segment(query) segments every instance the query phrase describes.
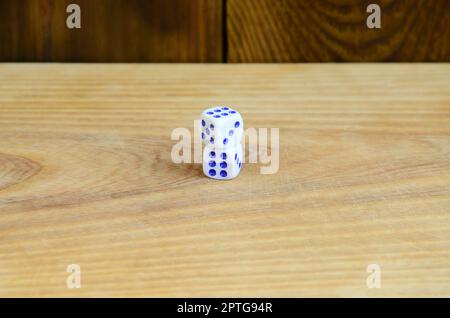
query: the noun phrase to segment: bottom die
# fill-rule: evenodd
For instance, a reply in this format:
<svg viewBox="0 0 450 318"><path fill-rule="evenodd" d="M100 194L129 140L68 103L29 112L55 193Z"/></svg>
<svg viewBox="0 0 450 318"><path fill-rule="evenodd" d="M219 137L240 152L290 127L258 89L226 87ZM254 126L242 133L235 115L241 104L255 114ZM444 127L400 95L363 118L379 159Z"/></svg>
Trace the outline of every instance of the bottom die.
<svg viewBox="0 0 450 318"><path fill-rule="evenodd" d="M227 148L225 149L206 146L203 151L203 171L205 175L213 179L226 180L232 179L238 176L242 167L242 147L240 143L235 147Z"/></svg>

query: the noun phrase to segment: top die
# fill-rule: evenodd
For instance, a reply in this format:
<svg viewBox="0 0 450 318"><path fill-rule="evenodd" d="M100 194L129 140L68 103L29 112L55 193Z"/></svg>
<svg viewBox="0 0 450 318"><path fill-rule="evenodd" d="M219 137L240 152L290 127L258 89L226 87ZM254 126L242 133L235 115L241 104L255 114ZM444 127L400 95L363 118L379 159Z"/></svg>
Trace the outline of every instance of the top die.
<svg viewBox="0 0 450 318"><path fill-rule="evenodd" d="M227 106L218 106L210 108L203 111L201 116L200 135L204 144L220 148L225 148L234 147L240 143L243 135L243 127L244 125L243 120L239 112Z"/></svg>

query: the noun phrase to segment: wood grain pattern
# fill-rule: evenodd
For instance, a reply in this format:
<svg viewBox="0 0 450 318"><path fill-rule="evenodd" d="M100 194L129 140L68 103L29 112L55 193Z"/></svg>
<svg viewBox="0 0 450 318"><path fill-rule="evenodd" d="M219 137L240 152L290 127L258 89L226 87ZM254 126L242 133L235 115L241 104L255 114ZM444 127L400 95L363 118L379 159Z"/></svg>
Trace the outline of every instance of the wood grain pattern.
<svg viewBox="0 0 450 318"><path fill-rule="evenodd" d="M0 64L0 296L419 296L450 296L450 66L442 64L426 65L153 65L42 65ZM246 164L239 178L228 182L219 182L203 177L198 164L172 164L170 134L175 127L190 127L205 106L219 103L233 104L243 113L247 127L280 127L280 170L274 175L259 175L259 164ZM366 288L366 267L374 262L382 267L382 289ZM66 289L66 267L73 262L81 266L82 288Z"/></svg>
<svg viewBox="0 0 450 318"><path fill-rule="evenodd" d="M378 1L354 0L312 1L308 0L227 0L228 62L338 62L342 61L353 62L385 61L396 62L450 62L450 2L446 0L382 0ZM382 29L367 29L366 24L367 15L366 10L369 3L378 3L382 10Z"/></svg>
<svg viewBox="0 0 450 318"><path fill-rule="evenodd" d="M222 62L222 0L95 0L80 0L75 2L81 6L82 28L69 30L66 26L66 6L74 1L68 0L1 0L0 5L0 61L39 62L39 61L68 62Z"/></svg>

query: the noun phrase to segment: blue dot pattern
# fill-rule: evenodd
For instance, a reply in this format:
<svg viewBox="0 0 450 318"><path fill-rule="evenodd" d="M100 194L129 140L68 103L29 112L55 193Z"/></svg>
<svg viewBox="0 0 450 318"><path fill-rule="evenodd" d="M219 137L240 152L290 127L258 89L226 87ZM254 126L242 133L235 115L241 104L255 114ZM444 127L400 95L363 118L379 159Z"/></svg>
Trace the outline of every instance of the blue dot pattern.
<svg viewBox="0 0 450 318"><path fill-rule="evenodd" d="M227 178L230 171L227 169L230 169L230 164L226 161L229 156L226 152L217 153L213 151L209 152L209 157L213 159L208 162L208 172L209 176L217 178ZM234 158L234 164L237 169L241 169L242 165L241 159L237 151L234 155L234 157L231 153L232 158ZM222 159L222 161L218 162L215 160L216 156Z"/></svg>
<svg viewBox="0 0 450 318"><path fill-rule="evenodd" d="M241 168L242 162L240 161L240 157L239 159L237 152L234 157L236 163L239 167L240 168Z"/></svg>
<svg viewBox="0 0 450 318"><path fill-rule="evenodd" d="M212 109L206 112L207 115L211 115L214 118L219 118L228 116L232 114L236 114L238 112L228 107L225 107L224 105L224 107ZM202 120L202 126L206 126L205 125ZM212 127L211 129L213 129Z"/></svg>
<svg viewBox="0 0 450 318"><path fill-rule="evenodd" d="M221 118L232 117L229 115L238 114L238 112L231 108L227 106L217 106L208 110L204 113L207 117L201 120L202 127L201 134L202 140L207 141L209 144L214 145L216 144L214 132L216 124L216 120L220 120ZM233 137L235 134L235 129L240 128L242 123L238 119L231 125L234 125L234 129L230 129L230 130L226 132L226 138L216 141L225 145L230 145L230 141L229 137ZM211 119L214 122L210 122ZM205 136L203 138L203 132Z"/></svg>
<svg viewBox="0 0 450 318"><path fill-rule="evenodd" d="M239 169L242 167L242 163L238 154L239 153L232 154L228 154L225 152L218 153L217 156L220 161L216 161L216 151L210 151L209 154L210 159L206 170L211 177L227 178L230 171L229 169ZM201 121L202 125L202 130L201 135L202 139L209 140L209 143L215 145L215 137L214 132L216 124L220 122L220 118L231 117L234 119L231 115L238 113L238 112L229 107L223 106L216 106L216 108L210 109L205 114L209 116L203 117L206 119ZM235 135L235 129L240 128L242 123L238 120L232 120L234 127L226 132L226 138L221 139L216 141L219 143L222 141L223 145L227 145L231 141L227 137L231 137ZM228 156L234 157L234 163L227 162Z"/></svg>

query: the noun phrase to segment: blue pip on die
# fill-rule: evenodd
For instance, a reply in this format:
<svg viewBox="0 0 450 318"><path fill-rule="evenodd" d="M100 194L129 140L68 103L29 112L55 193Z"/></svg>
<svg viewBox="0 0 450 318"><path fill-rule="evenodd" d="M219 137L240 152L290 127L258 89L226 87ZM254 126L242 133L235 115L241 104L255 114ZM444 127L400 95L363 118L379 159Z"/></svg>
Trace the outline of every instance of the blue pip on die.
<svg viewBox="0 0 450 318"><path fill-rule="evenodd" d="M239 145L231 148L215 148L208 145L204 147L203 154L203 171L205 175L209 177L214 179L227 180L232 179L238 176L241 170L242 166L242 148L239 143Z"/></svg>
<svg viewBox="0 0 450 318"><path fill-rule="evenodd" d="M241 141L243 134L243 120L238 111L226 106L218 106L204 110L201 116L201 128L200 135L204 144L203 157L203 171L205 175L211 178L225 180L232 179L239 175L242 165L242 148Z"/></svg>
<svg viewBox="0 0 450 318"><path fill-rule="evenodd" d="M200 134L203 142L203 144L218 147L231 147L240 144L243 134L243 120L239 112L229 107L223 106L219 106L204 110L201 116L201 130Z"/></svg>

